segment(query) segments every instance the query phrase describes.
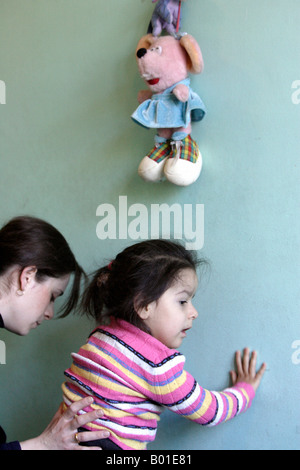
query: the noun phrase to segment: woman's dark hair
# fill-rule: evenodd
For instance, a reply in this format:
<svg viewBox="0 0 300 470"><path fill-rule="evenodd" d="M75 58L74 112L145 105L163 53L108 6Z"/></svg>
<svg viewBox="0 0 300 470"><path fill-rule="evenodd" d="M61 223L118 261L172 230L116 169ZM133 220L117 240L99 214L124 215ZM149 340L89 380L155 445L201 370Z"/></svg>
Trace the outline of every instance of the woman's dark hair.
<svg viewBox="0 0 300 470"><path fill-rule="evenodd" d="M4 275L12 266L16 266L22 271L25 267L33 266L37 268L36 277L37 282L43 282L47 277L58 278L68 275L73 274L73 283L69 297L65 303L61 310L61 317L65 317L77 306L80 295L81 278L85 276L84 271L78 264L68 244L63 236L58 230L48 223L38 218L27 216L21 216L13 219L6 224L0 231L0 276Z"/></svg>
<svg viewBox="0 0 300 470"><path fill-rule="evenodd" d="M91 282L83 296L82 306L85 313L95 318L98 324L108 322L110 316L121 318L145 331L149 332L146 326L137 313L138 310L159 299L167 289L171 287L178 277L181 270L188 269L196 270L199 264L206 263L205 260L197 260L195 253L187 250L180 244L164 240L150 240L130 246L120 253L113 262L95 272Z"/></svg>

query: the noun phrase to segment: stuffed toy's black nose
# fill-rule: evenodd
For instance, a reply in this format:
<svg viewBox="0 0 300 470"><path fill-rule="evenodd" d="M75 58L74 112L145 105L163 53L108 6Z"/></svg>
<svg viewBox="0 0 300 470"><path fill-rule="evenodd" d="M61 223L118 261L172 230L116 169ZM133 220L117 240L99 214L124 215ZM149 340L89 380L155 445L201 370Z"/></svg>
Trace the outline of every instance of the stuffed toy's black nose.
<svg viewBox="0 0 300 470"><path fill-rule="evenodd" d="M147 49L143 48L140 48L137 52L137 54L136 52L138 58L142 58L147 52Z"/></svg>

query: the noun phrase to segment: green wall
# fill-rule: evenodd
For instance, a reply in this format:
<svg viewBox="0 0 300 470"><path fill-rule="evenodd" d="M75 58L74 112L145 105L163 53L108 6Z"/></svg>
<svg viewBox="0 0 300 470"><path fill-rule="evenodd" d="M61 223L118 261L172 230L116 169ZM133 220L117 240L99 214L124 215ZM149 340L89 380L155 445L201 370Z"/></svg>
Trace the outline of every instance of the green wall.
<svg viewBox="0 0 300 470"><path fill-rule="evenodd" d="M200 94L208 109L205 119L193 127L193 135L203 153L204 167L199 180L192 186L180 188L167 183L157 185L145 184L137 175L138 164L152 146L154 134L134 124L130 117L137 105L137 93L144 85L138 74L134 53L137 42L147 29L153 7L151 0L0 0L0 225L15 215L29 214L45 218L63 232L79 260L88 272L133 242L139 221L150 226L153 205L178 204L183 213L187 206L192 210L192 224L199 237L204 236L204 246L198 245L199 252L211 260L211 271L205 278L194 301L200 315L182 350L187 357L187 368L205 388L219 389L228 385L234 350L248 346L258 350L259 360L268 362L268 369L251 411L233 421L213 429L201 428L166 411L160 424L157 439L150 449L299 449L300 418L299 397L300 330L299 325L299 230L299 151L300 98L299 43L300 6L299 0L188 0L183 6L183 29L195 36L202 49L205 65L203 75L192 77L193 88ZM70 353L81 345L92 326L86 319L72 317L46 324L23 339L1 331L0 338L6 347L5 364L0 364L0 423L7 430L9 439L22 439L36 435L44 429L60 403L63 371L70 363ZM122 235L118 222L115 239L100 240L98 232L102 204L110 204L119 215L119 196L124 196L128 207L138 203L126 217L121 213L121 223L132 230ZM183 230L179 217L169 223L172 235L179 236ZM166 226L160 235L168 236Z"/></svg>

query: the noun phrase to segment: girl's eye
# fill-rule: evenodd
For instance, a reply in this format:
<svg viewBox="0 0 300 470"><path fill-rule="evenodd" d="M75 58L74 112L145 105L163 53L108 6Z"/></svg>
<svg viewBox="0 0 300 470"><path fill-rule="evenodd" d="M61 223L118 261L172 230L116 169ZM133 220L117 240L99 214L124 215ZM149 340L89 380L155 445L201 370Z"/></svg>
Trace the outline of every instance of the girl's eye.
<svg viewBox="0 0 300 470"><path fill-rule="evenodd" d="M187 304L187 301L180 301L181 306L182 305Z"/></svg>
<svg viewBox="0 0 300 470"><path fill-rule="evenodd" d="M50 299L51 300L49 301L54 303L55 301L55 297L52 295Z"/></svg>

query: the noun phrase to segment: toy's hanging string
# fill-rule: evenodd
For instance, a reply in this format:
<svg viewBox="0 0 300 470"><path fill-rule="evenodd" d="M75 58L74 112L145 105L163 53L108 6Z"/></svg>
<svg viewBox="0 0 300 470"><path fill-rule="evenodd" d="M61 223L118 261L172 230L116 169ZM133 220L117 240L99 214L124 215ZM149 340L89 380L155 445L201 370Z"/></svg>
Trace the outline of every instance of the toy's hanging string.
<svg viewBox="0 0 300 470"><path fill-rule="evenodd" d="M180 0L179 2L178 11L178 15L176 29L176 33L178 33L179 32L180 24L181 11L181 7L182 1Z"/></svg>

